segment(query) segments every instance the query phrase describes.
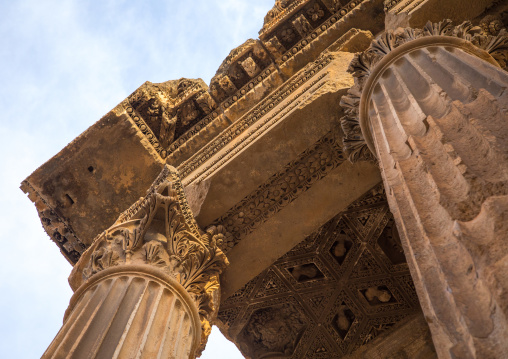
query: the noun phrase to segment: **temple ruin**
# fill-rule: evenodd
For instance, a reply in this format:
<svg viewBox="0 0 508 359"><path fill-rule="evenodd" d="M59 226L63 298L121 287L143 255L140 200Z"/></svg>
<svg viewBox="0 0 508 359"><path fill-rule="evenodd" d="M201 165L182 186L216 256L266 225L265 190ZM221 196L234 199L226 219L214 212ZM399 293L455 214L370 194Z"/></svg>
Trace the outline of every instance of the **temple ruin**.
<svg viewBox="0 0 508 359"><path fill-rule="evenodd" d="M71 265L69 283L74 291L61 328L42 358L196 358L204 348L213 324L248 358L508 359L508 92L508 1L487 0L276 0L255 40L251 39L229 53L208 86L200 79L183 78L162 83L147 82L27 178L20 186L36 207L45 230Z"/></svg>

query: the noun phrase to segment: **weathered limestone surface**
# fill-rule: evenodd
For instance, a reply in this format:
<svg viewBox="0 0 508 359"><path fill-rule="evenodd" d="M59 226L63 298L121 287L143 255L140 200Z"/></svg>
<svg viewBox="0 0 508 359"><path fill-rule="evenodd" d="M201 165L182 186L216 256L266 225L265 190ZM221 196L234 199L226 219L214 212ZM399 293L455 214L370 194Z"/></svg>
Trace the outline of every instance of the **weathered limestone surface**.
<svg viewBox="0 0 508 359"><path fill-rule="evenodd" d="M140 196L165 163L177 167L186 186L195 180L185 178L197 169L206 167L205 162L243 141L244 133L258 126L266 126L267 115L300 91L310 93L316 89L308 85L316 80L314 74L322 70L327 60L323 52L328 46L334 51L356 52L365 49L372 34L382 30L384 18L381 0L356 0L345 3L330 1L318 4L308 0L284 2L284 16L269 20L270 24L258 40L249 40L231 52L218 70L209 87L200 79L181 79L158 84L147 82L98 122L25 180L22 188L36 204L46 231L59 247L66 258L74 265L96 235L107 228L121 212ZM283 35L285 24L279 20L302 23L309 22L308 33L294 33L294 40L287 42ZM318 122L316 134L306 145L311 144L320 137ZM301 143L292 153L293 157L305 149ZM294 136L295 140L305 139L304 132ZM283 42L274 50L275 39ZM335 55L344 59L350 54ZM216 219L221 213L216 213L210 221ZM339 73L344 79L350 75ZM93 226L88 218L95 218ZM295 97L289 100L295 106ZM342 80L340 87L347 89ZM278 142L283 144L284 136Z"/></svg>
<svg viewBox="0 0 508 359"><path fill-rule="evenodd" d="M353 55L349 53L334 52L325 54L314 63L310 64L259 106L263 111L256 117L252 112L238 120L236 124L222 134L187 161L178 166L179 171L187 176L183 180L184 185L205 182L209 183L208 191L197 220L203 227L207 226L277 172L289 162L314 144L336 126L339 115L330 115L329 108L335 108L340 112L339 99L352 84L352 76L345 71ZM251 126L238 135L235 141L226 142L231 132L235 132L249 122L253 122ZM216 142L226 143L218 149L214 146ZM229 196L223 196L226 190Z"/></svg>
<svg viewBox="0 0 508 359"><path fill-rule="evenodd" d="M78 290L72 299L62 328L42 358L191 358L199 345L201 334L199 316L193 301L180 284L168 276L164 277L148 268L131 265L121 269L105 271Z"/></svg>
<svg viewBox="0 0 508 359"><path fill-rule="evenodd" d="M224 235L220 228L212 227L205 234L199 229L187 204L184 191L175 169L166 165L146 194L119 217L115 224L99 235L74 267L69 280L70 285L76 292L71 300L63 326L43 357L48 358L72 357L77 358L192 358L203 349L211 329L210 323L215 317L220 299L218 276L228 263L226 257L218 247Z"/></svg>
<svg viewBox="0 0 508 359"><path fill-rule="evenodd" d="M444 1L440 0L385 0L384 2L387 12L385 30L394 30L398 27L405 27L410 26L414 28L422 27L429 21L434 22L438 22L445 18L453 21L459 23L465 20L471 20L482 14L486 8L497 3L497 0L448 0Z"/></svg>
<svg viewBox="0 0 508 359"><path fill-rule="evenodd" d="M200 79L183 79L143 85L24 181L21 187L35 204L45 229L74 268L69 281L75 291L62 328L44 357L192 357L201 350L218 312L222 331L249 357L318 358L508 358L508 254L505 214L508 210L507 85L508 42L504 28L508 23L508 3L502 1L372 0L276 0L258 36L233 49L220 66L209 87ZM382 179L386 195L376 186ZM225 253L232 264L226 269Z"/></svg>
<svg viewBox="0 0 508 359"><path fill-rule="evenodd" d="M365 353L367 359L377 351L377 358L411 358L419 355L423 358L436 358L428 327L420 311L419 304L392 215L389 211L382 185L380 182L346 208L340 210L301 242L294 246L273 263L265 264L266 269L227 298L223 299L218 315L218 324L225 336L233 340L247 358L262 358L269 353L277 357L306 358L340 358L358 352ZM417 325L403 335L397 328L413 316L418 317ZM296 226L296 221L306 221L295 213L295 223L287 217L281 224L289 222ZM384 335L387 340L370 345L377 338ZM243 241L227 254L232 254L247 241ZM261 257L272 254L263 251ZM292 232L286 226L282 231ZM269 247L269 243L264 243L263 247ZM275 247L284 246L278 243Z"/></svg>
<svg viewBox="0 0 508 359"><path fill-rule="evenodd" d="M232 264L226 269L221 277L222 295L225 300L249 281L263 271L292 248L314 232L321 226L380 181L378 170L375 165L365 162L354 165L344 162L288 205L278 213L270 216L264 223L257 225L253 231L241 236L238 244L226 253ZM333 191L337 188L347 188L347 191ZM224 225L231 232L227 221L223 221ZM258 254L254 257L252 253Z"/></svg>
<svg viewBox="0 0 508 359"><path fill-rule="evenodd" d="M121 212L142 196L153 180L161 170L164 163L150 145L134 123L127 115L125 111L117 112L118 108L109 113L77 138L67 147L22 182L22 190L29 194L30 199L35 202L42 223L48 234L62 250L62 254L72 263L76 262L84 251L92 242L96 235L110 226Z"/></svg>
<svg viewBox="0 0 508 359"><path fill-rule="evenodd" d="M371 49L356 58L351 65L358 80L345 104L352 105L357 91L361 90L358 112L363 135L379 160L391 208L403 237L422 305L431 327L436 348L441 358L500 358L508 355L505 269L508 263L504 242L498 240L506 234L504 226L495 225L504 219L507 175L506 126L508 76L494 59L504 60L507 48L505 32L497 36L469 34L471 27L468 23L455 28L447 21L437 24L427 24L423 31L407 29L397 35L390 33L372 44ZM353 109L344 121L345 128L354 121Z"/></svg>

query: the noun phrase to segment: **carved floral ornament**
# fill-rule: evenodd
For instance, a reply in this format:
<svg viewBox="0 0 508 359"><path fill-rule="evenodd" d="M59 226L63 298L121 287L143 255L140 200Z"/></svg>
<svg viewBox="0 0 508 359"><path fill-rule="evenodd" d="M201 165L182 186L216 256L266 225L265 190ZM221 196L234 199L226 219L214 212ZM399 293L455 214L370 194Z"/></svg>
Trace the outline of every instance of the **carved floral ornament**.
<svg viewBox="0 0 508 359"><path fill-rule="evenodd" d="M432 37L436 37L436 44L440 43L442 39L461 40L462 47L469 46L477 50L481 50L498 63L500 67L506 69L508 62L508 33L503 29L496 36L483 32L481 27L472 25L469 20L457 26L453 26L451 20L444 20L438 23L428 22L423 29L406 28L387 32L372 42L370 46L365 52L356 54L347 70L354 75L355 85L348 90L348 94L342 97L340 104L345 110L345 116L339 119L344 133L343 143L344 151L351 162L366 160L375 161L375 158L365 138L365 132L362 133L361 109L364 105L361 100L370 86L366 86L369 78L383 59L395 49L403 45L419 39ZM433 44L429 42L428 46Z"/></svg>
<svg viewBox="0 0 508 359"><path fill-rule="evenodd" d="M246 357L257 358L286 358L325 359L346 357L384 332L415 315L420 316L420 306L392 214L389 210L383 185L378 184L299 243L232 295L222 301L218 317L218 324L222 331L235 342ZM385 356L393 359L398 356Z"/></svg>
<svg viewBox="0 0 508 359"><path fill-rule="evenodd" d="M265 17L264 22L263 28L267 28L284 14L290 11L299 5L305 2L305 0L276 0L273 8L269 11Z"/></svg>
<svg viewBox="0 0 508 359"><path fill-rule="evenodd" d="M71 286L76 287L98 273L108 268L117 267L120 272L123 265L149 265L174 278L190 295L197 307L202 325L202 349L211 330L210 322L216 313L219 300L219 275L228 264L227 258L218 246L222 244L225 232L222 226L212 226L204 233L200 231L187 204L181 183L174 167L166 166L146 195L120 216L116 223L97 237L92 245L82 257L74 269L70 279Z"/></svg>

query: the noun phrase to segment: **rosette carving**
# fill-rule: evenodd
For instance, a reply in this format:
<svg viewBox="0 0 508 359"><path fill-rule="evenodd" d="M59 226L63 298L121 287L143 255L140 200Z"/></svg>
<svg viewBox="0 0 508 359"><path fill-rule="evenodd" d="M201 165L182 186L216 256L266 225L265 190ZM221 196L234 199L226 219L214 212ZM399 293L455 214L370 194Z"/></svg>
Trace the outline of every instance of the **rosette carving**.
<svg viewBox="0 0 508 359"><path fill-rule="evenodd" d="M90 250L90 254L82 272L84 280L109 267L133 264L141 264L152 265L175 278L193 298L199 312L202 324L202 339L203 345L211 329L210 323L217 310L216 306L219 302L219 275L228 264L227 258L218 246L222 244L225 233L222 226L212 227L205 232L199 229L188 206L176 169L166 166L146 195L120 216L116 223L96 238Z"/></svg>
<svg viewBox="0 0 508 359"><path fill-rule="evenodd" d="M473 26L468 20L457 26L453 26L451 20L444 20L438 23L428 22L423 29L404 28L393 31L388 31L372 42L370 46L365 52L356 54L347 71L354 75L355 84L341 100L340 104L345 110L345 116L340 120L344 135L343 141L344 151L348 156L349 160L353 163L362 160L374 160L374 156L369 149L360 128L359 113L360 101L365 84L375 66L388 54L396 48L404 44L423 37L438 36L450 36L466 40L478 48L483 50L489 54L499 63L500 67L506 70L508 63L508 35L505 29L500 30L496 36L486 32L480 26Z"/></svg>

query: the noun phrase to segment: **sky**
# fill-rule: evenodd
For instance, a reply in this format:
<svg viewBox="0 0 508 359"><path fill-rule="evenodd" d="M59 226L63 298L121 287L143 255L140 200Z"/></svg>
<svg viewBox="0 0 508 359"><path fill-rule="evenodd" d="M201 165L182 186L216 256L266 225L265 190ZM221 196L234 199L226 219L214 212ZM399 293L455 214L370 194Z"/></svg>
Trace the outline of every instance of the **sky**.
<svg viewBox="0 0 508 359"><path fill-rule="evenodd" d="M34 206L19 188L21 181L146 81L159 82L181 78L202 78L207 84L229 51L250 38L256 38L266 13L274 5L274 0L191 0L187 1L161 0L102 0L98 1L56 0L0 0L0 174L0 243L2 247L0 263L0 344L3 358L37 358L41 356L60 328L72 292L67 282L71 267L42 228ZM202 358L242 359L238 350L214 328Z"/></svg>

